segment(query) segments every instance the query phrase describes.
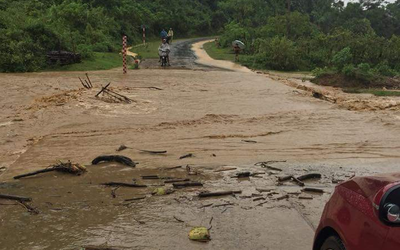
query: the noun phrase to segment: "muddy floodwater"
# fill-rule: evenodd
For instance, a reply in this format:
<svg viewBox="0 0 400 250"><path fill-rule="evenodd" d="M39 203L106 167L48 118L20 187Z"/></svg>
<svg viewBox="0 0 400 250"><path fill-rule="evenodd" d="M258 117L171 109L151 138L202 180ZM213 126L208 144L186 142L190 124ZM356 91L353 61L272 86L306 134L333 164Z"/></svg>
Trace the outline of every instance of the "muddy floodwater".
<svg viewBox="0 0 400 250"><path fill-rule="evenodd" d="M201 40L177 42L173 47L172 68L160 69L156 61L146 60L142 69L129 71L127 75L122 75L122 69L88 72L94 89L83 89L78 77L85 78L85 72L64 72L13 74L0 74L0 194L17 195L33 198L27 205L0 198L0 249L53 250L80 249L84 246L108 246L117 249L257 249L284 250L294 248L301 250L311 249L314 231L318 224L323 207L337 184L352 177L378 173L399 171L400 143L400 113L397 107L398 99L346 95L337 89L317 87L297 76L249 71L238 66L212 60L203 53ZM12 176L45 168L60 161L84 164L89 172L79 176L55 172L14 180ZM304 185L324 190L323 194L302 192L302 187L291 181L278 183L278 177L289 175L299 176L310 173L320 173L322 178L306 181ZM126 155L139 164L134 168L115 163L91 164L98 155ZM208 242L195 242L188 239L189 230L198 226L209 228L212 239ZM104 94L96 98L96 94L110 81L110 90L130 98L132 103L124 103ZM188 179L192 182L201 182L203 186L178 189L165 182L171 179ZM199 198L198 194L204 191L240 191L235 194L212 198ZM136 183L147 187L109 187L102 184L109 182ZM174 192L161 196L151 195L156 189L161 187ZM140 150L168 151L164 154L151 154ZM235 178L241 172L250 172L251 177ZM323 92L322 96L313 97L312 88ZM121 152L115 151L122 145L129 147ZM150 175L156 175L158 179L142 179ZM192 157L180 158L189 153Z"/></svg>

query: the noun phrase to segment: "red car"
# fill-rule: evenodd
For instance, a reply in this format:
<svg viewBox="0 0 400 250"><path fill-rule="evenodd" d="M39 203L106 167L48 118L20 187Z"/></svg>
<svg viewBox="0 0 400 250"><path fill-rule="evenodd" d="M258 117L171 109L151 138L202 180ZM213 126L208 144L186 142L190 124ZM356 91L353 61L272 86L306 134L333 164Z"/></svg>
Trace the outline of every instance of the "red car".
<svg viewBox="0 0 400 250"><path fill-rule="evenodd" d="M313 250L400 250L400 173L398 174L390 174L367 177L357 177L338 185L329 201L326 205L316 232L314 241Z"/></svg>

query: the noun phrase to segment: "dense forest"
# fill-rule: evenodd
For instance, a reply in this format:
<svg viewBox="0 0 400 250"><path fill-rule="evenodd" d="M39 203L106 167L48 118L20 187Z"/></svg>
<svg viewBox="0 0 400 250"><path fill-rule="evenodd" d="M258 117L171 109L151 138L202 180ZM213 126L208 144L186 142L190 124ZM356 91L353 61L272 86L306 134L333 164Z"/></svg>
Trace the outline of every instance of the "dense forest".
<svg viewBox="0 0 400 250"><path fill-rule="evenodd" d="M156 37L162 28L172 27L180 37L184 36L220 34L220 45L227 48L234 39L241 39L247 44L245 62L250 67L283 70L314 70L318 71L335 70L348 75L356 75L368 78L370 74L378 72L383 75L394 75L400 72L400 0L388 4L381 0L363 0L345 5L343 1L331 0L171 0L167 1L155 0L0 0L0 71L7 72L36 71L46 66L45 56L47 51L56 50L64 50L78 52L85 58L90 58L94 52L111 52L119 50L122 34L126 34L129 38L130 43L139 43L141 39L140 26L144 24L148 27L148 36Z"/></svg>

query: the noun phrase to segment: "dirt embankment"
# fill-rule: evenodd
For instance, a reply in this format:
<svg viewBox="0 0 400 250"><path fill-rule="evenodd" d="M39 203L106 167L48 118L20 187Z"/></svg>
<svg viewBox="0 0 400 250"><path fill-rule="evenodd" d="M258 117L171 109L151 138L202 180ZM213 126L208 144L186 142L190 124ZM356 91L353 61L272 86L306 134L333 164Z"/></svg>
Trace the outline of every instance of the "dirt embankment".
<svg viewBox="0 0 400 250"><path fill-rule="evenodd" d="M312 80L316 84L324 86L328 86L342 88L356 88L367 89L371 88L376 89L385 89L396 90L400 89L400 79L397 77L389 78L391 77L383 77L379 79L368 82L352 78L347 77L343 75L337 74L326 74Z"/></svg>
<svg viewBox="0 0 400 250"><path fill-rule="evenodd" d="M325 82L324 86L317 85L308 80L303 80L296 78L289 74L288 75L258 72L260 74L265 74L272 79L277 80L287 85L302 91L305 95L309 95L319 99L333 103L342 108L354 111L400 111L400 97L380 97L369 94L352 94L343 92L339 86L343 86L343 83ZM359 86L357 82L354 86Z"/></svg>

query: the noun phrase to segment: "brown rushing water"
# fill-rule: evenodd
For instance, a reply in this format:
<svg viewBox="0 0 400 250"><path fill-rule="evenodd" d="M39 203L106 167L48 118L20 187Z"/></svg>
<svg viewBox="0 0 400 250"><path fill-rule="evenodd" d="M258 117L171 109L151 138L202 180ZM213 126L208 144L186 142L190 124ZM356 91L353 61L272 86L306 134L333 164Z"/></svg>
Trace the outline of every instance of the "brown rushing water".
<svg viewBox="0 0 400 250"><path fill-rule="evenodd" d="M355 174L360 175L396 171L400 144L399 111L365 112L349 111L333 104L312 98L306 93L260 74L224 71L191 64L193 60L182 55L192 70L162 69L157 68L134 71L123 77L120 69L89 73L96 88L92 90L83 90L77 78L85 75L79 72L61 72L26 74L1 74L0 152L0 166L8 168L1 176L0 192L33 197L32 205L41 212L37 215L31 215L21 206L2 199L0 207L0 249L78 249L83 245L107 245L122 249L286 249L295 246L299 249L310 249L313 235L313 227L317 225L323 206L334 186L332 179L346 179ZM162 170L168 167L188 164L202 174L190 178L204 182L205 187L180 190L168 196L154 197L150 195L155 187L140 189L121 188L116 190L117 198L111 198L111 189L98 184L108 181L130 181L134 178L147 185L159 185L161 181L142 181L139 176L153 174L172 177L187 177L186 169ZM289 182L283 186L275 186L276 176L286 174L302 174L319 171L324 177L307 185L325 188L327 193L310 201L300 200L293 194L288 200L275 200L285 194L299 191L301 187ZM89 172L79 178L55 172L17 181L11 180L14 175L45 167L60 160L69 160L88 165ZM122 144L132 147L120 153L141 163L134 169L111 164L93 166L89 164L97 155L113 153ZM101 86L111 81L113 89L135 100L132 104L111 103L105 98L93 98ZM187 235L192 226L208 226L212 217L211 243L196 243L188 240ZM215 199L200 200L195 196L202 190L232 190L241 189L243 194ZM268 160L288 160L274 165L282 169L282 173L270 172L253 164ZM242 170L268 173L259 177L239 181L230 177ZM135 149L168 150L166 156L141 153ZM146 199L125 206L124 199L147 195ZM236 166L237 170L221 173L212 172L222 166ZM255 188L275 188L277 193L272 195L257 192ZM179 156L192 152L195 157L179 160ZM173 216L185 221L179 224ZM225 203L234 203L229 206L217 206ZM256 200L260 194L266 200ZM242 140L250 140L258 143L249 143ZM142 87L157 87L161 90ZM200 208L212 203L210 207Z"/></svg>

